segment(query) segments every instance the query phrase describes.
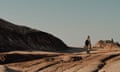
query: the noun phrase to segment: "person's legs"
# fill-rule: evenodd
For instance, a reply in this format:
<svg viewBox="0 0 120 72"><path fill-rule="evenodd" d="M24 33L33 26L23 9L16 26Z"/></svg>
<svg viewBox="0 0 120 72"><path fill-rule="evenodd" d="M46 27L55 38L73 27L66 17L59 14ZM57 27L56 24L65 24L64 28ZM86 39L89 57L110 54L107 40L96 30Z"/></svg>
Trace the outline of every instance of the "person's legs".
<svg viewBox="0 0 120 72"><path fill-rule="evenodd" d="M89 45L86 45L84 48L86 49L86 53L89 54L90 54L90 50L91 50Z"/></svg>
<svg viewBox="0 0 120 72"><path fill-rule="evenodd" d="M86 49L86 53L89 54L89 46L85 46Z"/></svg>

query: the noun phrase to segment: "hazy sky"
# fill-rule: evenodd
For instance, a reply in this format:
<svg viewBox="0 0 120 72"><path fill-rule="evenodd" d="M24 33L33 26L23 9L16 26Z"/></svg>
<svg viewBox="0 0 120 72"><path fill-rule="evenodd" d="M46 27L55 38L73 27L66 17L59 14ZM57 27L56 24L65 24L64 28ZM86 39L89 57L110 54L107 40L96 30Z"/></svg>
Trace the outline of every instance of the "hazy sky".
<svg viewBox="0 0 120 72"><path fill-rule="evenodd" d="M0 18L2 18L16 24L23 25L24 25L44 31L52 34L58 37L64 41L67 45L79 47L84 45L84 40L86 39L87 35L90 35L91 37L92 43L93 43L99 40L104 40L113 38L116 41L120 42L120 0L0 0Z"/></svg>

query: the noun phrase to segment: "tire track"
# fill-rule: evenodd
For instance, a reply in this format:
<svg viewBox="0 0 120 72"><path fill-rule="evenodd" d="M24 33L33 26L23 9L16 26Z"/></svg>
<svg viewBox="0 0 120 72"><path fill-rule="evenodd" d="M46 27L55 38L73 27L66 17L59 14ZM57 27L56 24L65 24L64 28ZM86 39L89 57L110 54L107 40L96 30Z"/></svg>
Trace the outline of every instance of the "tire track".
<svg viewBox="0 0 120 72"><path fill-rule="evenodd" d="M101 60L101 64L98 65L96 70L92 71L94 72L98 72L105 66L107 61L118 56L120 56L120 54L115 54L111 55Z"/></svg>
<svg viewBox="0 0 120 72"><path fill-rule="evenodd" d="M49 67L57 64L61 62L59 61L56 62L51 64L50 64L38 69L39 70L34 71L37 72L38 72Z"/></svg>

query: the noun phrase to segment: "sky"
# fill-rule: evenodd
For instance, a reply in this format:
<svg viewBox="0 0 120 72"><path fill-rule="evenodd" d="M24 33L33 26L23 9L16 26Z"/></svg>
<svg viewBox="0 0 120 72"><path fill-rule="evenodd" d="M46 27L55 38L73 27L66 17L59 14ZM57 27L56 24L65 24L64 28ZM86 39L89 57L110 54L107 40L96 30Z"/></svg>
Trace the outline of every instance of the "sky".
<svg viewBox="0 0 120 72"><path fill-rule="evenodd" d="M41 30L42 31L49 33L63 40L64 42L65 43L70 46L80 47L84 45L84 42L87 36L90 35L92 43L93 44L95 44L96 41L101 40L111 40L112 37L116 42L120 42L120 34L119 30L120 24L120 0L0 0L0 18L4 19L11 22L15 24L28 26L29 27Z"/></svg>

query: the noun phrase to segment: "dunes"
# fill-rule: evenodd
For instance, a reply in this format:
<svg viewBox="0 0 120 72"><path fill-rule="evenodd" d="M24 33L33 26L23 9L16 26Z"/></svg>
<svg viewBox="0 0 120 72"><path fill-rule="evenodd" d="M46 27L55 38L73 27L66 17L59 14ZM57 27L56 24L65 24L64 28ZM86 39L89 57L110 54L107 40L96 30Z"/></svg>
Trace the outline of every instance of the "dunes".
<svg viewBox="0 0 120 72"><path fill-rule="evenodd" d="M74 52L73 50L73 53L69 52L69 50L64 53L63 52L59 53L53 52L36 52L38 53L32 52L24 52L20 51L16 52L2 53L0 55L4 55L5 56L5 60L4 62L0 62L2 66L6 69L6 71L12 70L16 72L16 71L19 72L109 72L111 69L111 72L119 72L120 70L117 66L119 66L120 65L119 60L120 62L120 49L118 48L116 48L111 50L109 49L100 49L91 51L91 53L90 55L85 52L86 51L80 52ZM18 60L20 61L15 61L11 59L14 58L15 58L14 55L18 56ZM9 62L6 61L8 60ZM114 69L116 70L113 70Z"/></svg>
<svg viewBox="0 0 120 72"><path fill-rule="evenodd" d="M84 48L82 48L68 47L63 41L56 37L48 33L37 30L27 27L23 26L19 26L6 21L2 19L0 19L0 72L120 72L120 68L119 70L120 64L120 48L119 43L115 43L110 41L101 41L97 43L96 47L93 47L91 50L90 54L86 54L86 49Z"/></svg>
<svg viewBox="0 0 120 72"><path fill-rule="evenodd" d="M48 33L41 31L37 30L24 26L15 25L15 24L9 22L2 19L0 19L0 52L14 51L18 50L23 51L38 51L42 50L47 51L53 51L66 50L67 48L67 46L63 41L56 37Z"/></svg>

